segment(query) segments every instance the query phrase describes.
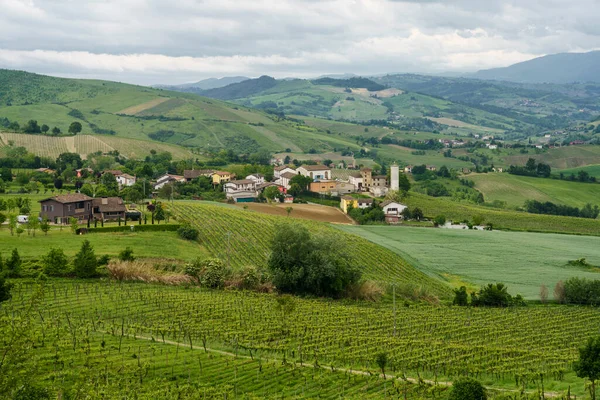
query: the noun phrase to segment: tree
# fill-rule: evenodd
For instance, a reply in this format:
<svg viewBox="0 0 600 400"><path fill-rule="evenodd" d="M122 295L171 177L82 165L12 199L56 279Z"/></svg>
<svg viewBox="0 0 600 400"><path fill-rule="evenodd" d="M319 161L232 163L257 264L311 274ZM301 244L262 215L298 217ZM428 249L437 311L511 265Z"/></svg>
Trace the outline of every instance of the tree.
<svg viewBox="0 0 600 400"><path fill-rule="evenodd" d="M0 213L0 229L4 223L7 219L6 215L2 213Z"/></svg>
<svg viewBox="0 0 600 400"><path fill-rule="evenodd" d="M435 226L441 226L445 225L446 221L446 217L443 215L439 215L435 217L433 221Z"/></svg>
<svg viewBox="0 0 600 400"><path fill-rule="evenodd" d="M30 214L28 217L27 228L32 232L32 236L35 237L36 230L40 228L40 222L36 214Z"/></svg>
<svg viewBox="0 0 600 400"><path fill-rule="evenodd" d="M41 132L44 134L46 134L49 130L50 129L48 125L44 124L41 127Z"/></svg>
<svg viewBox="0 0 600 400"><path fill-rule="evenodd" d="M420 208L416 207L411 213L413 218L418 221L421 221L424 217L422 210Z"/></svg>
<svg viewBox="0 0 600 400"><path fill-rule="evenodd" d="M58 127L54 127L53 129L52 127L52 133L54 136L58 136L61 132L61 131Z"/></svg>
<svg viewBox="0 0 600 400"><path fill-rule="evenodd" d="M157 203L154 212L154 219L158 221L158 224L160 224L160 220L161 221L165 219L165 212L163 207L161 203Z"/></svg>
<svg viewBox="0 0 600 400"><path fill-rule="evenodd" d="M375 358L376 363L380 369L385 380L385 369L387 365L388 361L388 357L387 353L383 352L376 354L376 360Z"/></svg>
<svg viewBox="0 0 600 400"><path fill-rule="evenodd" d="M72 216L69 220L70 227L73 234L77 234L77 231L79 227L79 222L77 218L73 217Z"/></svg>
<svg viewBox="0 0 600 400"><path fill-rule="evenodd" d="M448 399L451 400L487 400L487 395L485 389L480 382L472 378L461 378L453 383L452 390Z"/></svg>
<svg viewBox="0 0 600 400"><path fill-rule="evenodd" d="M76 255L73 262L74 272L77 277L82 278L88 278L95 277L97 273L96 270L97 264L98 262L94 252L93 248L88 240L85 240L82 244L80 251Z"/></svg>
<svg viewBox="0 0 600 400"><path fill-rule="evenodd" d="M45 216L44 216L40 224L40 228L43 233L44 231L44 233L46 236L51 228L51 224L50 226L49 219Z"/></svg>
<svg viewBox="0 0 600 400"><path fill-rule="evenodd" d="M467 306L468 304L468 298L467 291L465 286L462 286L458 289L454 289L455 296L453 300L453 304L455 305L462 306Z"/></svg>
<svg viewBox="0 0 600 400"><path fill-rule="evenodd" d="M120 252L118 256L119 260L124 261L133 261L136 259L135 258L133 254L133 249L130 248L132 247L126 247L125 249Z"/></svg>
<svg viewBox="0 0 600 400"><path fill-rule="evenodd" d="M268 186L263 192L264 196L268 201L272 201L279 196L280 192L277 186Z"/></svg>
<svg viewBox="0 0 600 400"><path fill-rule="evenodd" d="M13 285L6 281L4 274L0 273L0 303L1 303L8 300L12 297L10 291Z"/></svg>
<svg viewBox="0 0 600 400"><path fill-rule="evenodd" d="M59 178L58 178L54 180L54 187L59 190L62 189L63 185L63 180Z"/></svg>
<svg viewBox="0 0 600 400"><path fill-rule="evenodd" d="M118 184L116 178L113 174L109 173L104 173L101 178L101 184L105 186L107 190L111 195L115 195L117 194L119 189Z"/></svg>
<svg viewBox="0 0 600 400"><path fill-rule="evenodd" d="M82 130L82 124L79 122L76 121L71 123L68 129L68 132L75 135L76 134L80 133Z"/></svg>
<svg viewBox="0 0 600 400"><path fill-rule="evenodd" d="M399 179L399 189L404 192L408 192L411 188L411 184L406 174L400 174Z"/></svg>
<svg viewBox="0 0 600 400"><path fill-rule="evenodd" d="M290 186L294 184L298 184L302 191L302 192L306 192L309 190L309 186L311 182L313 182L312 178L305 176L301 175L297 175L291 178L290 181Z"/></svg>
<svg viewBox="0 0 600 400"><path fill-rule="evenodd" d="M472 217L473 221L473 225L480 226L478 225L482 225L485 220L485 217L481 215L476 215Z"/></svg>
<svg viewBox="0 0 600 400"><path fill-rule="evenodd" d="M303 191L302 187L297 183L294 183L290 185L290 190L289 188L288 193L295 197L301 194Z"/></svg>
<svg viewBox="0 0 600 400"><path fill-rule="evenodd" d="M554 287L553 296L555 300L556 301L560 303L566 303L565 286L563 281L558 281Z"/></svg>
<svg viewBox="0 0 600 400"><path fill-rule="evenodd" d="M489 284L483 287L476 293L471 293L471 304L474 306L507 307L513 304L512 296L508 293L507 288L503 283L497 283L495 284Z"/></svg>
<svg viewBox="0 0 600 400"><path fill-rule="evenodd" d="M25 126L23 128L23 132L26 133L32 134L41 133L41 129L36 120L29 120Z"/></svg>
<svg viewBox="0 0 600 400"><path fill-rule="evenodd" d="M43 269L45 274L49 276L61 276L65 275L68 271L68 259L63 250L59 248L51 248L47 254L42 257L42 263Z"/></svg>
<svg viewBox="0 0 600 400"><path fill-rule="evenodd" d="M21 265L23 264L18 251L17 248L14 248L11 254L11 257L7 259L5 264L6 268L7 271L10 277L18 277L20 272Z"/></svg>
<svg viewBox="0 0 600 400"><path fill-rule="evenodd" d="M536 171L537 167L536 160L532 158L529 158L525 166L526 170L527 170L531 172Z"/></svg>
<svg viewBox="0 0 600 400"><path fill-rule="evenodd" d="M588 378L592 384L589 387L591 399L596 400L596 381L600 379L600 337L596 337L594 338L589 338L587 344L583 347L579 349L579 360L574 363L574 370L579 378Z"/></svg>

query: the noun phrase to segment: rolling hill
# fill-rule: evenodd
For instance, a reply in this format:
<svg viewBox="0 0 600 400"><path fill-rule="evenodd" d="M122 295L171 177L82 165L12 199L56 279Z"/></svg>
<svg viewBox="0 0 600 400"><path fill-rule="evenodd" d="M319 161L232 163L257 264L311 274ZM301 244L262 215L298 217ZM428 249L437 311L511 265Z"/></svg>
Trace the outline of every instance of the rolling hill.
<svg viewBox="0 0 600 400"><path fill-rule="evenodd" d="M512 65L508 67L485 70L479 71L473 75L475 78L512 81L517 82L548 83L595 82L600 82L600 78L597 73L600 68L600 51L594 51L585 53L563 53L548 55Z"/></svg>
<svg viewBox="0 0 600 400"><path fill-rule="evenodd" d="M177 85L154 85L154 87L162 89L187 91L192 93L200 91L213 89L223 87L235 83L240 83L251 78L240 76L236 76L234 77L212 78L205 79L194 83L189 83Z"/></svg>

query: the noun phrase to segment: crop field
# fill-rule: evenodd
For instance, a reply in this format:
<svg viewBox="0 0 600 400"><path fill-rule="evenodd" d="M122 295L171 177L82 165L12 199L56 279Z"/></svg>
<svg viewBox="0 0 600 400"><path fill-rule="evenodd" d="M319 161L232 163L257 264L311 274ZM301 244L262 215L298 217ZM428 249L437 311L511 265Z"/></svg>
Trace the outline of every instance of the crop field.
<svg viewBox="0 0 600 400"><path fill-rule="evenodd" d="M600 265L600 237L595 237L519 232L487 231L424 228L373 226L339 226L346 232L356 234L396 252L422 271L442 279L457 279L459 283L466 282L476 287L489 283L502 282L508 285L509 290L513 295L520 294L529 299L539 300L540 285L545 285L551 290L557 282L574 276L591 279L600 279L600 271L573 267L568 265L568 261L583 258L593 265Z"/></svg>
<svg viewBox="0 0 600 400"><path fill-rule="evenodd" d="M82 390L124 390L128 393L175 390L174 381L179 389L209 393L209 398L228 397L222 393L250 393L260 397L315 397L317 393L326 398L402 397L403 380L379 379L374 355L384 351L390 357L386 373L398 378L402 376L444 382L465 375L475 376L486 384L514 390L537 388L542 374L547 394L563 392L570 386L572 394L582 395L584 383L570 372L578 347L598 330L600 311L596 308L557 306L537 306L512 309L472 309L443 306L416 306L395 308L390 304L344 303L314 299L293 299L294 308L282 313L278 308L276 295L141 284L120 284L107 281L85 281L51 280L40 287L35 283L19 280L13 291L13 299L3 306L1 333L8 340L0 343L0 349L8 351L9 365L20 365L39 382L54 389L78 387ZM440 393L429 393L426 398L444 399ZM348 367L362 374L350 373ZM15 342L24 346L15 349Z"/></svg>
<svg viewBox="0 0 600 400"><path fill-rule="evenodd" d="M521 231L574 234L600 236L600 220L535 214L475 205L471 203L453 201L448 198L435 198L412 192L403 202L411 208L418 207L423 211L425 216L432 219L438 215L444 215L447 219L458 222L465 220L471 221L474 216L483 216L485 224L491 223L494 229Z"/></svg>
<svg viewBox="0 0 600 400"><path fill-rule="evenodd" d="M600 165L588 165L588 166L577 168L560 170L555 172L562 173L566 176L573 174L577 176L578 171L582 170L587 172L590 176L593 176L599 179L600 179Z"/></svg>
<svg viewBox="0 0 600 400"><path fill-rule="evenodd" d="M497 200L505 202L510 207L522 207L526 200L537 200L543 202L549 201L558 204L581 207L588 203L600 205L600 184L584 183L511 175L507 173L490 173L486 174L470 174L467 179L475 181L476 189L483 193L486 202Z"/></svg>
<svg viewBox="0 0 600 400"><path fill-rule="evenodd" d="M274 216L256 212L216 206L203 203L179 201L174 203L173 212L179 221L188 221L200 231L199 241L216 257L226 260L234 267L241 267L251 265L262 267L266 265L269 254L275 224L287 221L287 217ZM385 283L396 283L418 287L426 287L433 294L444 297L448 296L450 292L449 288L445 283L430 277L414 268L395 253L354 235L340 233L328 224L296 219L295 222L302 223L314 234L333 235L362 269L365 278Z"/></svg>
<svg viewBox="0 0 600 400"><path fill-rule="evenodd" d="M424 164L429 165L433 165L439 168L443 165L445 165L449 168L461 169L462 167L472 168L472 163L459 160L455 158L448 158L443 156L443 150L427 150L424 155L412 154L417 150L395 145L384 145L377 149L377 153L404 165L420 165ZM401 135L397 138L403 138Z"/></svg>
<svg viewBox="0 0 600 400"><path fill-rule="evenodd" d="M143 103L138 105L132 106L117 112L117 114L135 115L144 111L155 107L169 100L169 99L165 97L159 98L161 97Z"/></svg>
<svg viewBox="0 0 600 400"><path fill-rule="evenodd" d="M600 165L600 145L581 145L579 146L567 146L553 149L549 149L539 154L534 153L528 154L520 154L515 151L511 151L508 155L501 156L506 165L520 165L524 166L529 158L534 158L538 162L542 162L550 165L553 169L560 170L569 169L591 165Z"/></svg>
<svg viewBox="0 0 600 400"><path fill-rule="evenodd" d="M256 212L272 215L287 216L287 212L286 208L290 207L293 209L290 214L290 218L302 219L341 224L353 224L354 222L345 214L338 209L331 207L321 205L307 204L275 204L253 203L249 203L245 205L240 204L238 207L242 208L246 206L249 209Z"/></svg>

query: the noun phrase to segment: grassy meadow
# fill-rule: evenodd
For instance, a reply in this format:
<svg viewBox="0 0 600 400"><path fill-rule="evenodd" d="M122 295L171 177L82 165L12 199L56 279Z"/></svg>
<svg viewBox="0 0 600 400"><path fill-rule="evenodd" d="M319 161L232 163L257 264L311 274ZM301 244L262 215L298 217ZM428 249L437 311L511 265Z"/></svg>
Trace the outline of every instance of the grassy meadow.
<svg viewBox="0 0 600 400"><path fill-rule="evenodd" d="M551 291L556 283L574 276L591 279L600 279L600 268L593 270L584 269L568 266L568 261L585 257L590 264L600 266L600 238L596 237L520 232L485 231L425 228L373 226L338 226L341 230L359 235L397 253L422 271L457 285L467 283L474 287L489 283L502 282L508 285L511 294L519 293L529 299L539 299L540 286L544 283Z"/></svg>
<svg viewBox="0 0 600 400"><path fill-rule="evenodd" d="M583 167L577 168L567 169L556 171L558 173L562 173L566 176L573 174L577 177L577 173L581 170L585 171L591 176L593 176L599 179L600 179L600 165L589 165Z"/></svg>
<svg viewBox="0 0 600 400"><path fill-rule="evenodd" d="M475 182L475 188L483 193L486 202L492 202L496 200L505 202L510 207L522 207L526 200L537 200L543 202L549 201L558 204L581 207L588 203L600 205L600 184L582 183L550 179L528 177L513 175L506 173L490 173L486 174L471 174L466 178Z"/></svg>

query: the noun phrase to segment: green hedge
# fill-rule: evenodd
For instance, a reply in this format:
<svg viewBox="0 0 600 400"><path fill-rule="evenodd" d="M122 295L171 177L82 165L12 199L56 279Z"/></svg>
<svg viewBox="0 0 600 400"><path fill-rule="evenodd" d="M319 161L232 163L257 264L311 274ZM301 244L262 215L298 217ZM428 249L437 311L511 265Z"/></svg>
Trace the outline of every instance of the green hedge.
<svg viewBox="0 0 600 400"><path fill-rule="evenodd" d="M179 224L158 224L138 225L137 223L132 225L134 226L133 232L166 231L171 232L175 232L182 226ZM94 228L80 228L83 229L87 229L87 233L99 233L122 232L132 232L130 225L123 225L121 226L100 227Z"/></svg>

